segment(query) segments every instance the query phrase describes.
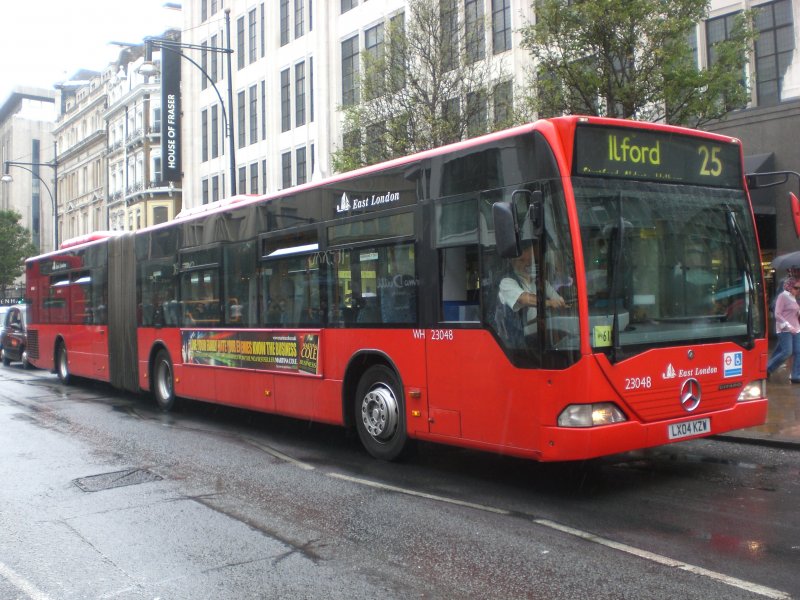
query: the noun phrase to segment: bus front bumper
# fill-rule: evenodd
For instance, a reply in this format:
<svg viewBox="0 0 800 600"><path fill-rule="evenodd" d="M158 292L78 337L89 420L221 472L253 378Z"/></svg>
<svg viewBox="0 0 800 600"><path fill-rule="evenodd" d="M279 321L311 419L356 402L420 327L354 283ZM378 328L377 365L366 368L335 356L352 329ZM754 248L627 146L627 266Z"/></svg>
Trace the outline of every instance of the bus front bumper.
<svg viewBox="0 0 800 600"><path fill-rule="evenodd" d="M762 425L766 420L768 400L764 398L737 403L732 409L703 414L691 415L678 419L646 423L631 421L595 427L574 428L566 427L543 427L540 461L564 461L589 459L612 454L716 435L735 430Z"/></svg>

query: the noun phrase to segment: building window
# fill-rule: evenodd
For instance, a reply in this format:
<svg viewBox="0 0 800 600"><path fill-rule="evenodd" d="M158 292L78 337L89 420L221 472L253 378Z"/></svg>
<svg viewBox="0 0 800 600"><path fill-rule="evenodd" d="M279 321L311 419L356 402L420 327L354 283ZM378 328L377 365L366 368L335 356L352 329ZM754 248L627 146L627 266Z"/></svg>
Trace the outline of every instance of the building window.
<svg viewBox="0 0 800 600"><path fill-rule="evenodd" d="M266 124L266 86L265 81L261 81L261 108L262 128L261 126L262 134L262 140L266 140L266 133L267 129Z"/></svg>
<svg viewBox="0 0 800 600"><path fill-rule="evenodd" d="M207 0L201 0L201 22L205 22L208 18L208 9Z"/></svg>
<svg viewBox="0 0 800 600"><path fill-rule="evenodd" d="M250 106L249 115L249 143L254 145L258 140L258 94L257 85L252 85L249 89L249 102Z"/></svg>
<svg viewBox="0 0 800 600"><path fill-rule="evenodd" d="M384 50L384 27L382 23L365 30L365 52L375 65L382 59ZM382 93L382 88L381 81L384 76L383 70L371 70L372 76L369 77L370 99L377 97Z"/></svg>
<svg viewBox="0 0 800 600"><path fill-rule="evenodd" d="M256 61L257 57L257 13L255 8L248 12L248 53L249 65Z"/></svg>
<svg viewBox="0 0 800 600"><path fill-rule="evenodd" d="M292 186L292 177L291 156L291 152L286 152L281 155L282 188L286 189Z"/></svg>
<svg viewBox="0 0 800 600"><path fill-rule="evenodd" d="M465 19L466 41L466 50L467 58L470 63L476 62L485 58L485 30L483 14L483 0L465 0Z"/></svg>
<svg viewBox="0 0 800 600"><path fill-rule="evenodd" d="M211 128L210 132L211 138L211 158L216 158L219 154L219 132L218 109L216 105L211 107Z"/></svg>
<svg viewBox="0 0 800 600"><path fill-rule="evenodd" d="M459 48L458 47L458 11L456 0L440 0L440 18L442 26L442 57L443 65L446 71L450 71L456 67L458 63Z"/></svg>
<svg viewBox="0 0 800 600"><path fill-rule="evenodd" d="M237 113L238 117L237 121L238 131L238 147L243 148L246 144L246 130L245 126L246 122L246 105L245 92L242 91L237 93Z"/></svg>
<svg viewBox="0 0 800 600"><path fill-rule="evenodd" d="M309 119L310 122L314 122L314 80L313 57L309 57L309 112L310 110Z"/></svg>
<svg viewBox="0 0 800 600"><path fill-rule="evenodd" d="M358 0L341 0L341 13L344 13L356 7L358 3Z"/></svg>
<svg viewBox="0 0 800 600"><path fill-rule="evenodd" d="M204 109L201 113L201 161L204 162L208 161L209 155L209 149L208 138L209 134L208 127L208 110Z"/></svg>
<svg viewBox="0 0 800 600"><path fill-rule="evenodd" d="M237 68L242 69L245 64L245 34L244 17L239 17L237 20Z"/></svg>
<svg viewBox="0 0 800 600"><path fill-rule="evenodd" d="M291 127L290 102L290 74L289 69L285 69L281 73L281 131L284 132L288 131Z"/></svg>
<svg viewBox="0 0 800 600"><path fill-rule="evenodd" d="M151 182L154 186L158 186L162 181L162 162L160 156L154 156L152 165L153 169L152 175Z"/></svg>
<svg viewBox="0 0 800 600"><path fill-rule="evenodd" d="M406 68L404 62L404 52L399 48L390 48L389 67L390 89L395 92L404 88L406 83ZM390 18L390 38L395 40L404 36L405 26L405 16L402 12Z"/></svg>
<svg viewBox="0 0 800 600"><path fill-rule="evenodd" d="M289 43L289 0L280 0L280 45L282 46Z"/></svg>
<svg viewBox="0 0 800 600"><path fill-rule="evenodd" d="M492 0L492 16L493 38L493 53L498 54L511 49L511 23L510 0Z"/></svg>
<svg viewBox="0 0 800 600"><path fill-rule="evenodd" d="M481 92L467 93L467 112L468 116L467 131L469 137L474 137L486 133L487 125L487 104L485 94Z"/></svg>
<svg viewBox="0 0 800 600"><path fill-rule="evenodd" d="M262 162L262 192L267 194L267 162L265 158Z"/></svg>
<svg viewBox="0 0 800 600"><path fill-rule="evenodd" d="M215 83L219 80L218 75L218 60L217 53L211 49L210 54L210 63L211 61L210 75L211 81ZM217 48L217 36L215 35L211 37L211 42L210 44L212 48Z"/></svg>
<svg viewBox="0 0 800 600"><path fill-rule="evenodd" d="M307 180L306 169L306 147L296 149L296 161L297 181L297 185L305 184Z"/></svg>
<svg viewBox="0 0 800 600"><path fill-rule="evenodd" d="M237 189L240 194L246 194L247 172L247 166L243 166L238 168L238 185Z"/></svg>
<svg viewBox="0 0 800 600"><path fill-rule="evenodd" d="M780 104L784 76L789 65L792 61L792 54L795 47L792 14L792 5L790 0L777 0L779 1L755 7L756 14L755 23L759 36L755 43L757 99L758 105L767 106Z"/></svg>
<svg viewBox="0 0 800 600"><path fill-rule="evenodd" d="M202 204L209 204L209 183L208 179L202 179Z"/></svg>
<svg viewBox="0 0 800 600"><path fill-rule="evenodd" d="M342 42L342 106L351 106L358 103L358 95L357 80L359 72L358 34Z"/></svg>
<svg viewBox="0 0 800 600"><path fill-rule="evenodd" d="M717 59L717 52L716 45L720 42L724 41L730 38L736 22L736 18L739 13L733 13L723 16L707 20L706 27L707 58L709 66L715 64ZM741 86L746 86L746 67L744 67L740 75Z"/></svg>
<svg viewBox="0 0 800 600"><path fill-rule="evenodd" d="M366 127L366 140L365 157L367 164L375 164L386 160L386 124L383 120L379 122L371 124Z"/></svg>
<svg viewBox="0 0 800 600"><path fill-rule="evenodd" d="M261 36L260 43L260 56L263 58L265 55L266 44L265 33L265 4L262 2L260 6L260 32Z"/></svg>
<svg viewBox="0 0 800 600"><path fill-rule="evenodd" d="M214 202L218 201L220 199L219 192L220 194L219 177L217 176L213 176L212 179L211 201Z"/></svg>
<svg viewBox="0 0 800 600"><path fill-rule="evenodd" d="M258 163L252 163L250 166L250 194L258 194Z"/></svg>
<svg viewBox="0 0 800 600"><path fill-rule="evenodd" d="M493 98L494 125L497 130L511 125L513 121L513 85L511 80L497 84L493 89Z"/></svg>
<svg viewBox="0 0 800 600"><path fill-rule="evenodd" d="M295 66L295 126L298 127L305 124L305 63L300 63Z"/></svg>
<svg viewBox="0 0 800 600"><path fill-rule="evenodd" d="M204 73L208 73L208 43L204 40L201 44L201 54L200 58L201 62L201 68ZM208 78L204 75L201 79L201 90L207 89L208 85Z"/></svg>
<svg viewBox="0 0 800 600"><path fill-rule="evenodd" d="M295 38L303 37L304 31L304 0L294 0L295 10Z"/></svg>

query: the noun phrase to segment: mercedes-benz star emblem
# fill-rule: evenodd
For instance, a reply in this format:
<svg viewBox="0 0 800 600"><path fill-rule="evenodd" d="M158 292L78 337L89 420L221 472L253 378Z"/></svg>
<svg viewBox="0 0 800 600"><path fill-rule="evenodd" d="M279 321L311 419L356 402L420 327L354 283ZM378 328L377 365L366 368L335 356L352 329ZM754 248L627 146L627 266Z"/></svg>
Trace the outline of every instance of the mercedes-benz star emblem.
<svg viewBox="0 0 800 600"><path fill-rule="evenodd" d="M680 403L687 412L693 412L698 406L701 400L702 393L700 384L695 378L689 378L683 384L680 393Z"/></svg>

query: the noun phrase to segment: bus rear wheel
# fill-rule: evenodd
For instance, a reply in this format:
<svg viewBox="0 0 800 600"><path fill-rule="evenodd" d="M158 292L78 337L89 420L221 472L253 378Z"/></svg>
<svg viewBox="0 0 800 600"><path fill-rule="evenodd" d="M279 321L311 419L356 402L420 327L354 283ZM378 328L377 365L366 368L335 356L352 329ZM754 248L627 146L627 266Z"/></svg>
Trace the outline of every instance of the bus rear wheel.
<svg viewBox="0 0 800 600"><path fill-rule="evenodd" d="M156 355L153 366L153 392L157 405L162 411L167 412L174 408L175 400L173 370L173 365L168 353L164 350L160 350Z"/></svg>
<svg viewBox="0 0 800 600"><path fill-rule="evenodd" d="M56 371L59 380L64 384L69 384L71 376L69 370L67 353L65 345L62 343L57 346L55 361Z"/></svg>
<svg viewBox="0 0 800 600"><path fill-rule="evenodd" d="M361 378L357 387L354 406L356 427L361 442L365 448L373 457L383 460L393 460L402 455L408 441L401 383L396 373L385 365L376 365L369 368Z"/></svg>

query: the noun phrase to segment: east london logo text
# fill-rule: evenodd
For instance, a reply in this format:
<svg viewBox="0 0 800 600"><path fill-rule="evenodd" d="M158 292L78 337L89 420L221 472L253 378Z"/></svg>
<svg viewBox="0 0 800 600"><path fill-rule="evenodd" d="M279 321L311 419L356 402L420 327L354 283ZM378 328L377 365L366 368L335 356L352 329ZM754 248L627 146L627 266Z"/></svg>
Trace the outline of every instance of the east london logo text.
<svg viewBox="0 0 800 600"><path fill-rule="evenodd" d="M398 202L400 198L398 192L388 192L384 194L373 194L362 199L355 198L351 200L346 193L343 193L339 202L336 206L336 212L339 213L368 208L376 206Z"/></svg>

